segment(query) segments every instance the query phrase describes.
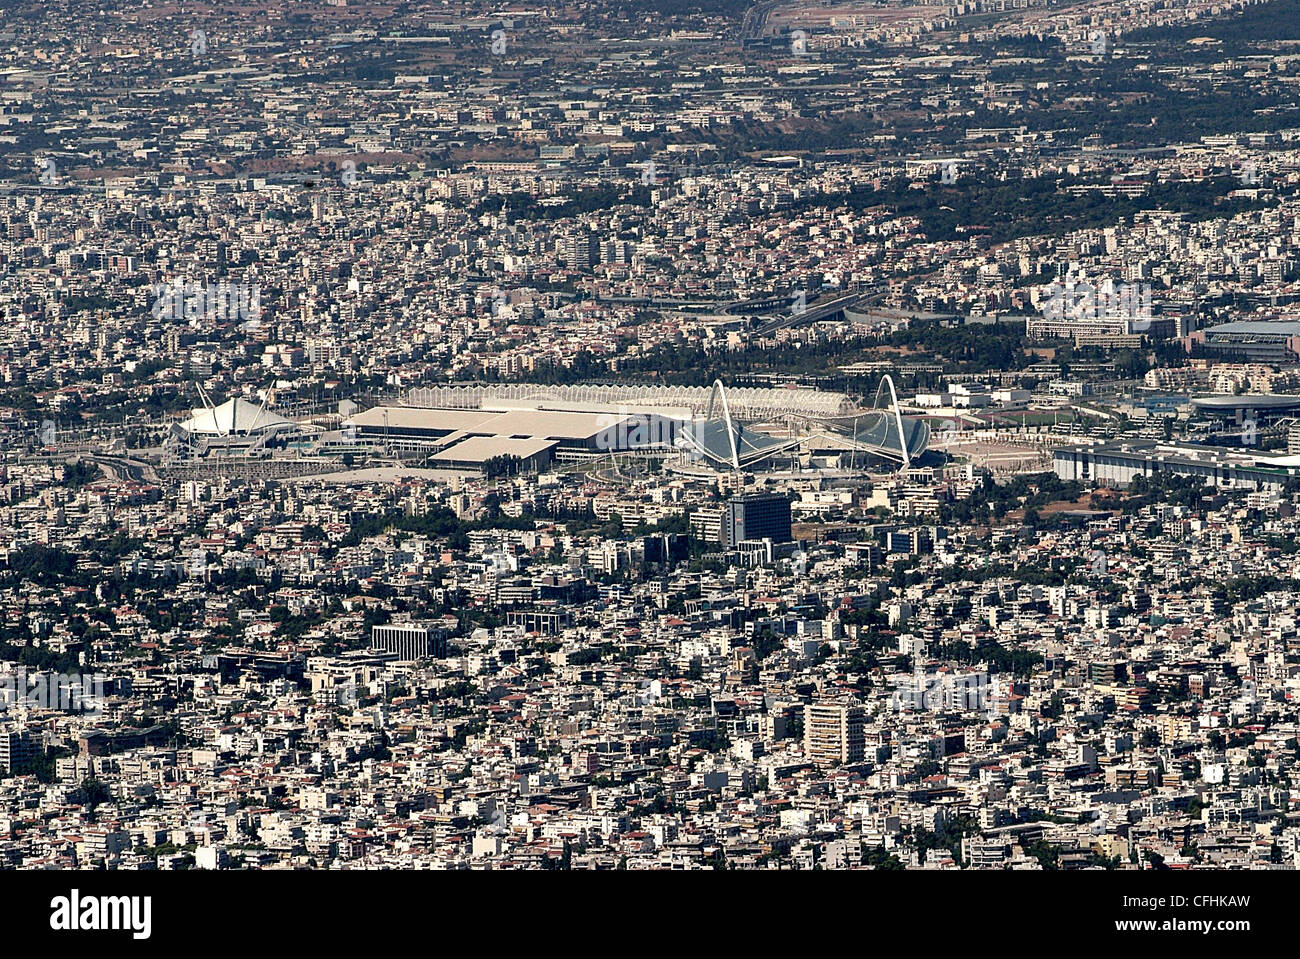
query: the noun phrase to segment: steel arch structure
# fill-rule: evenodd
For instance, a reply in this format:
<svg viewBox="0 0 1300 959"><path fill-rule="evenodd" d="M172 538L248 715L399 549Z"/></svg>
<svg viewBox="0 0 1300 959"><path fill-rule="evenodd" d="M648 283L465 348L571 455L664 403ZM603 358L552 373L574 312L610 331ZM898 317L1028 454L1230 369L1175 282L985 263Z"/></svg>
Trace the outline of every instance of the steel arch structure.
<svg viewBox="0 0 1300 959"><path fill-rule="evenodd" d="M873 403L873 410L878 409L880 396L884 387L888 384L899 440L899 447L904 467L910 466L910 457L903 420L899 406L894 382L891 375L885 373L879 383Z"/></svg>
<svg viewBox="0 0 1300 959"><path fill-rule="evenodd" d="M731 416L724 387L720 379L712 383L705 419L710 421L714 419L713 412L715 399L720 399L722 404L723 416L730 448L733 469L740 470L740 460L736 442L736 432Z"/></svg>
<svg viewBox="0 0 1300 959"><path fill-rule="evenodd" d="M928 447L931 432L928 424L920 418L903 417L892 377L886 373L879 383L871 409L857 412L849 416L823 418L818 422L828 436L840 441L848 441L854 449L896 461L905 468ZM890 405L880 409L880 398L887 386L890 396Z"/></svg>

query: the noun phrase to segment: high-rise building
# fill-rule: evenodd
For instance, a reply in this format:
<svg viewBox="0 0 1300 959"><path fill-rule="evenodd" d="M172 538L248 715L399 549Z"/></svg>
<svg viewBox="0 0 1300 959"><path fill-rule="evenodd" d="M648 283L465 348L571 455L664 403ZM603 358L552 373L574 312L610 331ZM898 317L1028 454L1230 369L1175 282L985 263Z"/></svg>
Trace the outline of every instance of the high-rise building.
<svg viewBox="0 0 1300 959"><path fill-rule="evenodd" d="M429 627L411 623L395 623L386 625L372 627L372 648L378 649L397 654L399 661L411 661L433 657L441 657L446 655L446 641L441 631Z"/></svg>
<svg viewBox="0 0 1300 959"><path fill-rule="evenodd" d="M731 498L726 505L722 520L721 534L723 545L734 549L741 541L770 539L775 543L790 542L792 525L790 502L783 494L746 494Z"/></svg>
<svg viewBox="0 0 1300 959"><path fill-rule="evenodd" d="M593 264L600 262L600 245L595 235L590 233L581 233L564 238L562 249L566 266L570 269L583 271L590 270Z"/></svg>
<svg viewBox="0 0 1300 959"><path fill-rule="evenodd" d="M666 563L684 561L689 558L689 544L688 537L684 534L669 534L665 533L648 536L643 539L643 548L645 561L651 563Z"/></svg>
<svg viewBox="0 0 1300 959"><path fill-rule="evenodd" d="M721 541L722 535L722 525L725 512L723 508L710 509L705 506L692 511L689 516L689 526L690 534L707 543L717 543Z"/></svg>
<svg viewBox="0 0 1300 959"><path fill-rule="evenodd" d="M633 251L631 243L618 240L610 240L599 244L600 262L614 264L626 264L631 262Z"/></svg>
<svg viewBox="0 0 1300 959"><path fill-rule="evenodd" d="M16 766L20 766L34 758L36 753L35 744L29 732L16 729L0 729L0 769L11 774Z"/></svg>
<svg viewBox="0 0 1300 959"><path fill-rule="evenodd" d="M847 698L842 700L811 703L806 705L804 711L804 750L807 757L818 766L862 761L865 753L865 709L856 699Z"/></svg>
<svg viewBox="0 0 1300 959"><path fill-rule="evenodd" d="M893 530L886 532L886 550L891 553L904 553L915 555L933 552L933 540L929 531L923 528L908 528L910 529Z"/></svg>

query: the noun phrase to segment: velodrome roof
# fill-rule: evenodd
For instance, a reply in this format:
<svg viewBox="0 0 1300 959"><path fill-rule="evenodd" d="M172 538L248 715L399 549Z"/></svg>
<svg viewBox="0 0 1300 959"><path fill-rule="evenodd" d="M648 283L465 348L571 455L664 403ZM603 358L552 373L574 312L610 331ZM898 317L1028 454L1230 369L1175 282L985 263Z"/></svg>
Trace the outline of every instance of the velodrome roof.
<svg viewBox="0 0 1300 959"><path fill-rule="evenodd" d="M1300 336L1300 320L1294 321L1234 321L1205 328L1203 332L1207 334L1268 335L1283 336Z"/></svg>
<svg viewBox="0 0 1300 959"><path fill-rule="evenodd" d="M1237 395L1229 394L1216 394L1203 396L1191 397L1192 406L1199 409L1229 411L1257 409L1285 409L1300 408L1300 395L1248 394Z"/></svg>
<svg viewBox="0 0 1300 959"><path fill-rule="evenodd" d="M833 424L834 431L857 444L886 455L899 456L902 447L897 418L890 410L875 410L866 412L852 419L840 420ZM913 417L901 417L903 434L909 458L919 456L927 449L931 433L929 425L925 420Z"/></svg>

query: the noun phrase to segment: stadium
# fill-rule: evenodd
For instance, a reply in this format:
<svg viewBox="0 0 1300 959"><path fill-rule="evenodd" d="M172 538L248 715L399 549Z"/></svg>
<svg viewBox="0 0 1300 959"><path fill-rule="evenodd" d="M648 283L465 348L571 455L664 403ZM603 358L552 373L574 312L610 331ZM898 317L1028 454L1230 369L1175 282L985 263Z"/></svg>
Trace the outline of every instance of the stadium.
<svg viewBox="0 0 1300 959"><path fill-rule="evenodd" d="M656 455L715 470L752 471L794 466L877 468L908 466L928 449L929 428L924 420L901 415L892 378L883 377L871 408L861 409L847 394L807 389L726 388L719 380L710 387L600 385L550 386L531 384L489 385L454 385L410 390L401 404L376 406L353 416L345 425L360 440L406 456L418 456L431 466L475 470L500 457L516 457L526 470L544 469L554 463L596 460L618 454ZM878 407L887 387L890 404Z"/></svg>

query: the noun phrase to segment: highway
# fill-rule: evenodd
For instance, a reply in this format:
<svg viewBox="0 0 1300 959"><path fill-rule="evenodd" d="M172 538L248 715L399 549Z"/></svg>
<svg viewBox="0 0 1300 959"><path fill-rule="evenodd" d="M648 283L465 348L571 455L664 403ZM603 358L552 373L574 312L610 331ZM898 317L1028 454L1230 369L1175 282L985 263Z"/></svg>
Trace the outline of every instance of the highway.
<svg viewBox="0 0 1300 959"><path fill-rule="evenodd" d="M782 0L761 0L745 13L740 30L740 39L755 39L762 35L766 25L766 20L769 15L781 6Z"/></svg>
<svg viewBox="0 0 1300 959"><path fill-rule="evenodd" d="M122 456L111 456L92 454L89 458L100 466L110 477L114 481L118 482L129 481L143 483L159 483L159 478L150 465L146 463L129 459Z"/></svg>
<svg viewBox="0 0 1300 959"><path fill-rule="evenodd" d="M849 293L823 303L810 305L800 312L795 312L770 320L756 328L755 332L761 335L770 335L782 329L807 323L818 322L842 313L849 306L872 306L888 293L887 288L878 288L867 293Z"/></svg>

